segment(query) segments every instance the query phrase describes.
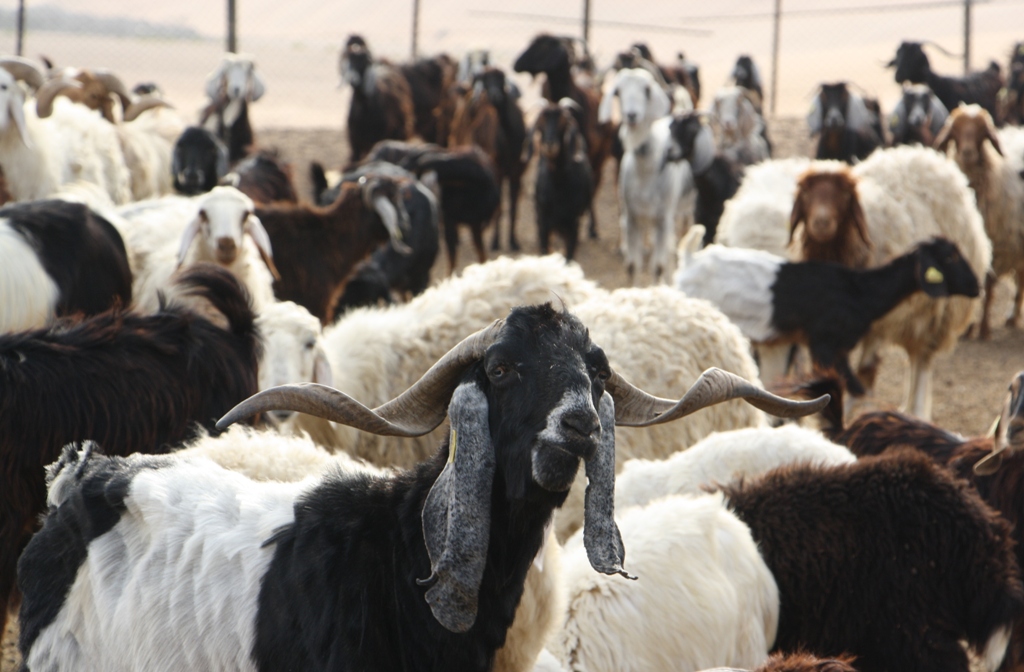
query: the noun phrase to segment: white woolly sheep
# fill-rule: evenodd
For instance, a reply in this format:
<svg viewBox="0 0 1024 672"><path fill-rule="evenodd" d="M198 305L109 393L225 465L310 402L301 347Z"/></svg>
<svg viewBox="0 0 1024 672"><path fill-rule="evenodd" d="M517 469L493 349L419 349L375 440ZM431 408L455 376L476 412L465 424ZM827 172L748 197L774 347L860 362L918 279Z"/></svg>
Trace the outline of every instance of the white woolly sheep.
<svg viewBox="0 0 1024 672"><path fill-rule="evenodd" d="M671 101L649 72L638 67L618 71L612 85L605 93L600 106L599 119L602 123L611 120L613 103L618 98L623 121L619 132L624 151L619 174L619 202L623 250L630 282L634 281L635 273L643 267L645 239L650 229L654 238L650 261L651 271L657 281L668 282L674 265L675 232L678 218L684 213L691 219L696 196L688 163L666 162L664 158L670 146ZM688 196L683 203L684 188Z"/></svg>
<svg viewBox="0 0 1024 672"><path fill-rule="evenodd" d="M1015 273L1017 289L1011 313L1006 322L1011 327L1016 325L1024 298L1024 186L1018 170L1004 158L992 117L980 105L961 105L953 110L935 140L935 147L945 153L951 143L955 145L954 158L974 192L987 234L992 243L992 273L986 278L984 299L979 334L983 340L990 336L989 315L995 281L1003 275Z"/></svg>

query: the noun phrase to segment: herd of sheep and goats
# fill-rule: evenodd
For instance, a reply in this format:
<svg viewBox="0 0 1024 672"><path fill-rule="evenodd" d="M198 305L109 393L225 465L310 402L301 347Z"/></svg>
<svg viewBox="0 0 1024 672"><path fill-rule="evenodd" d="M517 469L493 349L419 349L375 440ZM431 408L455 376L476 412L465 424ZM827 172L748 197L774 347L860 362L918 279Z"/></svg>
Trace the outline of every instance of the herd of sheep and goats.
<svg viewBox="0 0 1024 672"><path fill-rule="evenodd" d="M525 111L519 88L482 50L397 64L376 56L356 34L343 43L338 70L352 94L346 125L352 160L337 172L312 164L313 202L297 195L291 165L257 145L248 113L267 89L251 55L227 54L206 81L207 104L192 127L151 82L128 89L115 74L10 56L0 63L0 466L0 623L12 626L24 671L364 670L910 672L1024 670L1024 372L1014 378L990 433L969 439L931 423L933 362L964 337L989 338L993 287L1005 275L1017 276L1009 328L1020 318L1024 284L1024 42L1015 46L1009 64L955 78L934 73L921 43L902 42L890 64L903 97L889 115L849 83L821 84L807 118L817 157L773 160L757 65L746 54L704 108L698 67L682 55L666 66L638 43L600 72L580 41L542 33L517 57L513 71L541 76L543 101ZM630 283L649 270L654 286L604 289L574 263L581 222L597 237L594 196L606 171L618 196L620 251ZM904 411L844 412L843 398L871 395L885 349L895 344L909 356ZM521 183L530 163L539 256L487 253L520 249L515 226ZM460 228L468 229L479 261L454 274ZM449 277L430 285L442 239ZM564 242L565 255L548 254L553 234Z"/></svg>

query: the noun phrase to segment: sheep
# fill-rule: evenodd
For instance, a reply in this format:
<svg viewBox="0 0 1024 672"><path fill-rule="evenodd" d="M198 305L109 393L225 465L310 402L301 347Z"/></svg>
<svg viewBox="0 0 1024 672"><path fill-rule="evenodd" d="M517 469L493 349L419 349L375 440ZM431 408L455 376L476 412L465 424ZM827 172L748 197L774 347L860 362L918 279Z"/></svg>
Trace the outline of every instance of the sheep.
<svg viewBox="0 0 1024 672"><path fill-rule="evenodd" d="M759 69L749 54L742 54L737 59L731 72L730 77L735 85L746 90L748 99L753 105L759 115L763 115L763 85Z"/></svg>
<svg viewBox="0 0 1024 672"><path fill-rule="evenodd" d="M201 262L211 262L222 266L234 274L246 287L258 311L274 301L273 281L278 272L273 260L272 243L267 231L256 215L254 201L232 187L216 187L211 191L193 199L174 197L143 202L120 210L120 214L126 222L126 239L134 261L134 294L137 308L144 312L153 312L160 304L159 292L169 286L174 272L181 267Z"/></svg>
<svg viewBox="0 0 1024 672"><path fill-rule="evenodd" d="M961 105L953 110L935 140L935 147L941 152L947 152L950 144L955 145L954 160L965 175L976 197L987 234L992 243L992 266L985 283L985 295L978 334L984 340L990 337L989 315L994 286L997 278L1013 272L1017 280L1017 289L1011 314L1006 321L1007 326L1016 326L1024 299L1024 185L1016 169L1002 159L1002 151L991 116L979 105Z"/></svg>
<svg viewBox="0 0 1024 672"><path fill-rule="evenodd" d="M377 142L388 139L407 140L414 136L415 115L412 96L408 81L395 67L385 62L375 62L364 40L359 35L352 35L346 41L339 60L339 72L343 83L352 86L352 96L346 124L352 162L358 162L366 156Z"/></svg>
<svg viewBox="0 0 1024 672"><path fill-rule="evenodd" d="M260 150L237 164L231 172L224 176L221 183L233 186L259 204L286 203L298 203L299 199L294 185L291 165L282 161L275 150Z"/></svg>
<svg viewBox="0 0 1024 672"><path fill-rule="evenodd" d="M260 345L245 291L228 273L207 265L192 269L178 280L178 288L193 299L206 302L228 325L223 329L173 303L151 317L115 310L50 328L0 336L0 452L5 468L0 494L0 619L4 619L14 594L15 563L45 506L43 466L57 458L61 447L71 441L95 437L116 454L166 452L170 446L194 436L198 425L212 430L215 419L257 389L257 361Z"/></svg>
<svg viewBox="0 0 1024 672"><path fill-rule="evenodd" d="M713 245L695 253L699 228L686 236L693 242L681 251L675 286L690 297L708 299L722 310L755 343L799 342L807 345L815 367L837 371L852 394L863 395L866 391L849 367L848 355L875 322L919 290L931 297L979 296L979 280L954 244L940 237L917 245L911 251L872 269L854 269L830 262L791 262L762 251ZM769 383L777 382L762 368L762 377Z"/></svg>
<svg viewBox="0 0 1024 672"><path fill-rule="evenodd" d="M391 668L488 670L514 616L527 570L542 545L545 526L585 458L589 480L586 544L597 571L630 576L623 566L624 550L612 516L614 426L664 423L725 399L742 398L773 413L800 415L822 405L781 400L735 376L711 369L679 403L650 396L615 373L577 318L546 305L521 308L461 342L406 394L373 411L327 387L286 387L269 390L239 405L218 422L221 428L255 413L270 409L313 410L373 432L423 435L450 417L451 434L431 458L413 470L382 477L332 475L313 483L286 484L256 483L201 460L138 456L129 459L96 455L96 444L71 444L48 473L51 513L19 562L23 627L19 644L27 666L176 669L186 666L209 667L224 659L244 670L294 665L305 669ZM53 545L70 534L76 540L74 560L53 563ZM90 576L97 561L119 578L117 587L102 580L84 585L75 575ZM105 614L95 619L80 619L78 594L82 588ZM138 614L139 600L145 600L147 618L123 629L115 614ZM131 538L115 570L105 548ZM202 562L180 565L190 548L202 548ZM110 493L103 504L83 496L96 486ZM85 528L77 520L99 515L105 523ZM141 591L122 591L123 581L144 581ZM172 623L176 633L169 639L152 636ZM184 619L176 607L185 592L190 598ZM208 618L228 607L233 619ZM163 643L188 639L195 644L187 648ZM371 586L381 599L366 601L366 588ZM508 486L491 494L493 482Z"/></svg>
<svg viewBox="0 0 1024 672"><path fill-rule="evenodd" d="M859 670L969 670L963 643L982 660L984 669L996 670L1004 655L1012 622L1022 613L1024 598L1008 524L986 505L968 485L918 452L910 450L825 469L803 464L777 469L760 478L723 488L727 507L747 525L777 585L782 603L774 649L787 652L799 647L820 656L844 652L856 657Z"/></svg>
<svg viewBox="0 0 1024 672"><path fill-rule="evenodd" d="M207 78L204 89L209 102L201 114L199 124L216 134L228 148L229 161L233 163L245 157L255 142L247 108L264 95L266 88L263 78L256 69L254 57L248 54L226 53L218 66Z"/></svg>
<svg viewBox="0 0 1024 672"><path fill-rule="evenodd" d="M837 160L854 163L865 158L884 143L878 115L871 111L863 97L850 92L846 81L832 84L821 84L806 119L812 135L820 134L815 158Z"/></svg>
<svg viewBox="0 0 1024 672"><path fill-rule="evenodd" d="M553 103L568 97L575 101L580 108L575 112L577 123L583 134L594 180L594 191L595 197L600 186L604 164L610 153L615 133L611 123L599 119L600 92L581 78L577 82L571 69L578 59L571 38L562 38L540 33L517 58L513 66L514 72L527 72L534 76L544 73L546 78L542 92L545 99ZM589 237L597 238L597 225L595 211L592 200L590 210Z"/></svg>
<svg viewBox="0 0 1024 672"><path fill-rule="evenodd" d="M926 84L935 93L947 110L951 110L961 103L979 104L991 115L996 115L996 99L1003 82L998 64L992 61L986 71L974 72L962 77L949 77L936 74L931 70L929 60L922 47L922 43L903 41L898 48L895 56L886 66L895 69L894 78L899 85L905 82L916 84Z"/></svg>
<svg viewBox="0 0 1024 672"><path fill-rule="evenodd" d="M740 184L740 177L736 173L734 163L717 152L712 132L699 115L693 112L673 116L669 129L671 140L666 156L669 161L686 161L690 167L697 194L694 222L705 226L704 242L709 245L714 239L726 202L736 194Z"/></svg>
<svg viewBox="0 0 1024 672"><path fill-rule="evenodd" d="M675 244L675 229L688 169L680 163L665 163L664 158L669 145L670 103L668 97L647 71L639 69L620 70L602 99L599 118L603 123L611 118L613 102L618 98L624 123L619 132L625 151L620 172L619 195L621 226L624 241L623 250L630 282L634 282L635 272L643 265L644 241L648 227L655 230L650 266L657 282L670 277L673 266L672 251Z"/></svg>
<svg viewBox="0 0 1024 672"><path fill-rule="evenodd" d="M132 302L132 276L124 244L118 232L108 220L84 205L60 200L9 204L0 210L0 334L46 327L58 317L76 314L92 315L116 306L126 307Z"/></svg>
<svg viewBox="0 0 1024 672"><path fill-rule="evenodd" d="M726 246L759 249L780 256L787 256L790 241L789 222L798 179L809 167L810 161L804 158L790 158L762 162L745 170L742 182L733 198L726 202L715 235L715 242Z"/></svg>
<svg viewBox="0 0 1024 672"><path fill-rule="evenodd" d="M746 88L734 86L723 88L716 92L711 111L711 117L714 122L715 140L721 154L731 163L743 166L755 164L770 158L771 146L768 140L765 122Z"/></svg>
<svg viewBox="0 0 1024 672"><path fill-rule="evenodd" d="M201 127L193 126L185 129L176 141L172 151L172 160L171 169L174 189L181 194L192 196L211 191L227 173L229 164L227 147L213 132Z"/></svg>
<svg viewBox="0 0 1024 672"><path fill-rule="evenodd" d="M566 261L573 261L579 234L579 219L589 207L593 196L594 180L586 154L586 147L572 111L575 104L571 99L564 99L557 104L548 103L538 116L530 135L529 145L524 153L528 156L536 143L539 158L536 173L535 202L540 254L548 255L551 235L556 232L564 241Z"/></svg>
<svg viewBox="0 0 1024 672"><path fill-rule="evenodd" d="M912 84L904 87L902 97L891 114L889 127L892 146L917 143L930 148L948 117L948 112L940 100L925 84Z"/></svg>
<svg viewBox="0 0 1024 672"><path fill-rule="evenodd" d="M934 236L943 236L955 244L978 278L985 277L992 251L966 179L953 162L930 149L904 146L879 150L851 170L836 164L817 164L801 178L790 221L796 260L834 261L858 268L879 266L908 251L915 244ZM954 349L958 338L970 323L975 301L962 296L935 299L916 293L874 324L862 342L863 350L856 376L872 390L882 344L891 342L906 350L910 361L910 376L903 408L926 420L931 414L931 365L935 354Z"/></svg>
<svg viewBox="0 0 1024 672"><path fill-rule="evenodd" d="M24 82L29 89L36 90L43 84L43 72L33 63L25 59L6 57L0 60L0 168L4 176L5 188L13 199L19 201L42 199L53 195L65 184L76 181L90 182L101 186L116 204L130 201L130 178L114 127L84 107L62 98L54 103L52 117L43 120L36 115L33 105L25 103L25 94L18 82Z"/></svg>
<svg viewBox="0 0 1024 672"><path fill-rule="evenodd" d="M365 162L382 161L396 164L422 178L434 172L440 192L439 196L447 257L449 262L449 275L454 273L457 263L458 227L463 224L469 227L478 262L483 263L488 258L484 244L484 230L494 219L500 205L501 193L494 166L485 153L474 147L446 149L431 145L418 145L389 141L378 143L366 158Z"/></svg>
<svg viewBox="0 0 1024 672"><path fill-rule="evenodd" d="M255 209L255 215L262 224L279 261L280 279L274 283L274 295L280 300L293 301L305 307L325 325L333 321L333 309L353 268L379 244L389 239L399 252L408 252L408 248L401 240L408 229L408 214L401 201L402 182L381 173L362 177L356 183L344 183L334 203L325 207L282 203L260 206Z"/></svg>

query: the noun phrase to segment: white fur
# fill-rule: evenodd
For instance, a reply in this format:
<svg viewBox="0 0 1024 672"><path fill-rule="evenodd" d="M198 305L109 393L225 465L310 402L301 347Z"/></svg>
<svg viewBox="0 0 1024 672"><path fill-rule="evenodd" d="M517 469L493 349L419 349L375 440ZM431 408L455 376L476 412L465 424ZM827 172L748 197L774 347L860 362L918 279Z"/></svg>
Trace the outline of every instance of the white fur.
<svg viewBox="0 0 1024 672"><path fill-rule="evenodd" d="M12 227L8 219L0 219L0 333L8 333L44 327L54 319L59 298L59 289L40 261L34 245Z"/></svg>
<svg viewBox="0 0 1024 672"><path fill-rule="evenodd" d="M252 653L260 582L273 556L274 546L260 547L279 527L294 521L293 504L311 483L257 483L197 457L159 470L143 470L132 479L122 518L110 531L89 543L88 553L56 619L41 632L25 661L33 670L78 670L83 672L176 671L188 669L256 670ZM129 632L149 632L151 637L129 637Z"/></svg>
<svg viewBox="0 0 1024 672"><path fill-rule="evenodd" d="M594 672L691 672L718 665L754 667L765 658L775 638L779 615L779 597L776 582L762 559L748 527L726 508L721 494L692 497L673 496L619 513L617 521L627 553L626 568L640 578L636 581L594 573L587 558L581 531L566 543L562 558L570 597L566 624L549 648L568 670Z"/></svg>
<svg viewBox="0 0 1024 672"><path fill-rule="evenodd" d="M990 637L981 655L981 663L983 664L985 672L996 672L1000 667L1003 661L1011 636L1011 630L1007 626L996 630Z"/></svg>
<svg viewBox="0 0 1024 672"><path fill-rule="evenodd" d="M243 101L249 103L259 100L265 92L265 84L262 77L256 69L254 57L250 54L226 53L215 71L208 76L205 87L207 97L212 101L216 101L223 96L228 102L223 113L224 123L229 126L235 122L241 112Z"/></svg>
<svg viewBox="0 0 1024 672"><path fill-rule="evenodd" d="M853 463L857 459L848 449L833 443L816 431L793 425L784 425L778 428L760 427L713 433L685 451L678 452L663 460L648 460L634 459L626 462L616 480L615 509L620 512L631 506L641 506L667 495L700 494L703 486L725 485L746 478L754 477L781 466L797 463L809 463L819 467Z"/></svg>
<svg viewBox="0 0 1024 672"><path fill-rule="evenodd" d="M650 261L651 272L666 283L672 271L676 224L684 210L681 206L685 186L692 186L692 176L687 180L688 166L682 162L665 162L665 156L672 138L669 131L671 104L667 95L648 71L639 68L619 70L611 88L605 93L600 106L600 118L610 120L613 101L618 99L623 122L619 130L624 149L619 178L619 204L624 257L632 280L633 274L643 268L645 240L650 230L654 237ZM694 198L690 198L686 203L691 220Z"/></svg>
<svg viewBox="0 0 1024 672"><path fill-rule="evenodd" d="M155 110L146 112L133 121L117 124L115 127L125 161L131 176L131 192L133 200L153 198L173 193L173 180L171 170L174 139L184 128L177 116L168 114L160 115Z"/></svg>
<svg viewBox="0 0 1024 672"><path fill-rule="evenodd" d="M712 118L714 122L715 138L719 153L733 163L744 165L751 165L768 159L770 155L768 145L763 135L765 123L751 99L752 92L740 86L730 86L717 90L711 109Z"/></svg>
<svg viewBox="0 0 1024 672"><path fill-rule="evenodd" d="M802 158L769 160L747 169L739 189L732 199L726 202L723 213L716 230L715 242L726 246L759 249L781 256L788 256L789 223L798 177L810 166L810 160Z"/></svg>

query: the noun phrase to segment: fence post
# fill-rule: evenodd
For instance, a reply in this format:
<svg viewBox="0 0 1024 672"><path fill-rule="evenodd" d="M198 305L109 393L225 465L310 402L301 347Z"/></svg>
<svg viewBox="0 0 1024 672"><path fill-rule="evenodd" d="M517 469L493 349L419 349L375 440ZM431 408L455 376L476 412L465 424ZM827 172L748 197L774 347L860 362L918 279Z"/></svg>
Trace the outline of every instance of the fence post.
<svg viewBox="0 0 1024 672"><path fill-rule="evenodd" d="M583 0L582 32L583 41L588 51L590 50L589 41L590 15L590 0Z"/></svg>
<svg viewBox="0 0 1024 672"><path fill-rule="evenodd" d="M972 8L972 0L964 0L964 51L963 59L964 75L969 74L971 61L971 30Z"/></svg>
<svg viewBox="0 0 1024 672"><path fill-rule="evenodd" d="M413 0L413 11L411 49L411 55L414 60L418 55L418 38L419 20L420 4L419 0Z"/></svg>
<svg viewBox="0 0 1024 672"><path fill-rule="evenodd" d="M23 42L25 13L25 0L19 0L17 14L16 43L15 53L18 57L23 55Z"/></svg>
<svg viewBox="0 0 1024 672"><path fill-rule="evenodd" d="M781 13L782 0L775 0L774 25L772 51L771 99L771 115L773 119L776 115L777 107L777 89L779 62L780 34L781 22Z"/></svg>
<svg viewBox="0 0 1024 672"><path fill-rule="evenodd" d="M237 53L236 15L236 0L227 0L227 51L230 53Z"/></svg>

